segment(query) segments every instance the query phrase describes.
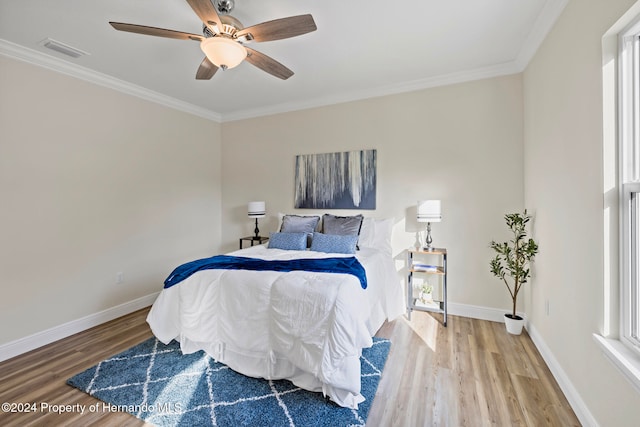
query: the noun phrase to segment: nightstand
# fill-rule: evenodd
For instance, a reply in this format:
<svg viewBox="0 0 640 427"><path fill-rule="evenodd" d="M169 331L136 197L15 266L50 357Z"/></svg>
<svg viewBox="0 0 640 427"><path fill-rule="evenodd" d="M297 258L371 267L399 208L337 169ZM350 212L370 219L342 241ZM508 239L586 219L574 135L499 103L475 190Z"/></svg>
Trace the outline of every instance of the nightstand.
<svg viewBox="0 0 640 427"><path fill-rule="evenodd" d="M246 236L248 237L243 237L239 239L239 248L243 250L243 241L250 241L251 245L252 246L261 244L266 242L270 239L268 237L258 236Z"/></svg>
<svg viewBox="0 0 640 427"><path fill-rule="evenodd" d="M408 257L407 304L407 316L410 321L412 310L436 312L443 314L443 323L446 328L447 324L447 250L444 248L434 248L430 250L418 249L411 249L407 250ZM426 275L434 275L441 278L442 286L442 290L441 301L424 302L414 296L413 282L415 274Z"/></svg>

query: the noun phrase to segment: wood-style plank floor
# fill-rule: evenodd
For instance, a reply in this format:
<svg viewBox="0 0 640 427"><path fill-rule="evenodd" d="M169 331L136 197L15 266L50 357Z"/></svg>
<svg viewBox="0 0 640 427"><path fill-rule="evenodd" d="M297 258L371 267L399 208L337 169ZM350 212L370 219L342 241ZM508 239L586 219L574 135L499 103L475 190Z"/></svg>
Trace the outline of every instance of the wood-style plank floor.
<svg viewBox="0 0 640 427"><path fill-rule="evenodd" d="M526 331L519 336L507 334L504 324L455 316L448 316L447 328L441 325L442 316L423 312L413 312L410 323L403 317L383 326L376 336L392 339L391 350L367 422L367 426L552 426L581 426L565 397Z"/></svg>
<svg viewBox="0 0 640 427"><path fill-rule="evenodd" d="M392 340L392 346L379 387L368 418L367 426L558 426L580 426L579 422L528 335L512 336L506 333L503 324L454 316L449 317L448 327L442 327L439 315L414 311L410 322L403 317L383 326L377 335ZM56 405L90 405L100 402L90 396L66 384L66 379L87 368L152 336L145 319L149 309L144 309L9 360L0 363L0 403L37 403L37 412L5 413L0 410L0 426L82 426L93 425L144 426L143 422L128 414L113 412L80 413L74 412L62 414L39 410L41 404Z"/></svg>

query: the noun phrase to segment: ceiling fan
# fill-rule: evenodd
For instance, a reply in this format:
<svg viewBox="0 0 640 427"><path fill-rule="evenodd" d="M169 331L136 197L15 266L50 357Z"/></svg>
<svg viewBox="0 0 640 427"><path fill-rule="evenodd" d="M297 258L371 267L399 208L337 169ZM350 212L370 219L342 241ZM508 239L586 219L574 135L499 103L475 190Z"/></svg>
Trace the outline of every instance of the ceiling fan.
<svg viewBox="0 0 640 427"><path fill-rule="evenodd" d="M186 0L196 14L203 21L203 35L189 33L161 28L117 22L109 22L116 30L168 38L199 41L205 56L196 73L196 79L203 80L211 79L220 67L224 70L237 66L245 59L254 66L276 77L286 80L295 73L277 61L245 45L250 42L260 42L284 39L301 35L317 30L315 22L310 14L294 16L268 21L245 28L237 19L228 14L233 8L234 0L214 0L217 6L213 5L212 0Z"/></svg>

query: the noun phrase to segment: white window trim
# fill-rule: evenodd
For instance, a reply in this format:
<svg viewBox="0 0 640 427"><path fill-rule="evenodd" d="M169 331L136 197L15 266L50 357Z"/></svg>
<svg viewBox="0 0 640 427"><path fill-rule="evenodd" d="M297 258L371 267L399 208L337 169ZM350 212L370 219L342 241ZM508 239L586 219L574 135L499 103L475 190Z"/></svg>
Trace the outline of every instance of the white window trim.
<svg viewBox="0 0 640 427"><path fill-rule="evenodd" d="M640 342L632 321L640 308L637 297L638 287L637 257L632 259L640 248L635 247L636 239L631 237L636 228L632 222L631 194L640 192L640 155L638 151L640 147L639 130L640 95L638 91L640 69L638 65L640 61L640 19L636 19L626 30L621 33L619 40L619 85L618 89L619 103L619 155L620 245L620 278L621 282L620 303L620 340L640 357ZM639 215L640 211L634 214Z"/></svg>
<svg viewBox="0 0 640 427"><path fill-rule="evenodd" d="M632 193L640 195L640 182L621 183L621 233L620 237L621 241L621 296L620 305L621 309L620 326L620 340L640 357L640 347L639 332L631 321L634 317L639 315L640 306L637 294L640 290L638 283L638 272L637 256L640 248L636 247L637 240L631 237L638 232L633 225L631 219L631 197ZM637 202L635 216L640 215L637 208ZM636 256L636 261L632 260L632 256Z"/></svg>
<svg viewBox="0 0 640 427"><path fill-rule="evenodd" d="M598 334L593 334L593 337L602 350L605 355L620 371L625 376L638 392L640 392L640 356L621 341L617 339L606 338Z"/></svg>
<svg viewBox="0 0 640 427"><path fill-rule="evenodd" d="M622 146L618 138L629 138L628 120L623 120L621 111L628 106L623 103L629 101L629 97L622 93L622 87L629 82L623 81L630 74L623 71L623 49L629 45L630 36L640 33L640 0L606 33L603 39L603 63L612 60L616 63L618 71L611 76L603 72L605 93L609 90L618 101L611 106L605 98L605 129L617 129L614 136L606 130L605 141L615 141L616 150L618 150L617 174L619 226L620 230L611 242L619 248L619 274L616 287L619 293L615 292L611 295L618 294L620 299L618 304L619 312L618 325L611 331L606 319L603 333L594 333L593 337L603 353L634 387L640 393L640 349L624 337L629 331L630 322L627 322L630 307L624 302L629 301L629 285L631 267L629 261L624 261L631 236L625 236L624 232L630 230L630 222L625 223L628 219L628 215L625 211L625 196L629 190L636 191L628 185L623 190L624 173L629 170L629 165L622 162ZM607 121L608 113L615 108L616 124ZM636 104L636 114L638 114L640 107ZM637 41L635 45L636 50L640 45ZM605 305L605 312L609 311ZM640 84L636 79L635 84Z"/></svg>

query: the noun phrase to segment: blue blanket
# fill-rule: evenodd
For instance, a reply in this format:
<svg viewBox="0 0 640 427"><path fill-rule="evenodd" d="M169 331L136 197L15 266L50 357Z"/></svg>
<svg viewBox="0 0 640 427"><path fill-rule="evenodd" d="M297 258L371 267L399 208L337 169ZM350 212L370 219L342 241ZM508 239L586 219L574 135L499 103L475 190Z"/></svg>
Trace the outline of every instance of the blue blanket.
<svg viewBox="0 0 640 427"><path fill-rule="evenodd" d="M164 282L164 289L168 288L182 281L197 271L208 269L223 269L269 271L287 272L297 270L317 272L340 273L355 275L359 280L363 289L367 288L366 272L358 260L354 257L344 257L309 259L277 260L265 260L253 258L224 255L219 255L212 257L193 261L177 267Z"/></svg>

